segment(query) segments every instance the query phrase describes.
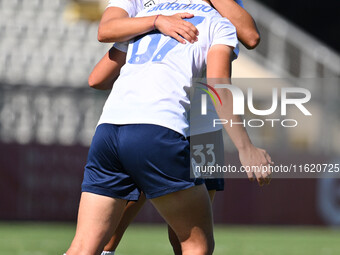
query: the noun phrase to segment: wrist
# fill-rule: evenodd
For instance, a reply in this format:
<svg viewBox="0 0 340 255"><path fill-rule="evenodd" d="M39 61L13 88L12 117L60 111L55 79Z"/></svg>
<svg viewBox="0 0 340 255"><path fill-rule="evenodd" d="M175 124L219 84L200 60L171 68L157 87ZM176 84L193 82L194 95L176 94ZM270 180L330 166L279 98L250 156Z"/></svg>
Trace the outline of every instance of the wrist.
<svg viewBox="0 0 340 255"><path fill-rule="evenodd" d="M238 151L240 152L249 151L253 146L253 145L249 139L245 141L240 141L239 143L235 145Z"/></svg>
<svg viewBox="0 0 340 255"><path fill-rule="evenodd" d="M157 27L156 23L159 18L159 16L162 16L159 14L155 16L153 22L153 30L154 30L158 29L158 25Z"/></svg>

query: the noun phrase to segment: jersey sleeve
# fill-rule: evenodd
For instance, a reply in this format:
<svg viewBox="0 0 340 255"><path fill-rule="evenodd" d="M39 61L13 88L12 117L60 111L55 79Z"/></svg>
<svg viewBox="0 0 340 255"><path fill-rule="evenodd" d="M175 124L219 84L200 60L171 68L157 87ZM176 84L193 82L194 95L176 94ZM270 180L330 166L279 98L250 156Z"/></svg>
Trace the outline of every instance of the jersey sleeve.
<svg viewBox="0 0 340 255"><path fill-rule="evenodd" d="M236 29L229 20L225 18L221 18L216 24L216 25L213 32L213 37L212 41L211 46L219 44L227 45L228 46L233 47L234 54L234 58L232 59L236 59L239 53L238 42L236 31Z"/></svg>
<svg viewBox="0 0 340 255"><path fill-rule="evenodd" d="M125 42L120 42L114 43L113 47L114 47L118 50L126 53L128 50L129 41Z"/></svg>
<svg viewBox="0 0 340 255"><path fill-rule="evenodd" d="M140 11L138 7L139 7L138 2L140 1L136 0L110 0L108 5L107 8L112 7L116 7L120 8L124 10L128 13L129 17L135 17L138 12Z"/></svg>
<svg viewBox="0 0 340 255"><path fill-rule="evenodd" d="M235 2L243 8L244 8L244 5L242 0L234 0Z"/></svg>

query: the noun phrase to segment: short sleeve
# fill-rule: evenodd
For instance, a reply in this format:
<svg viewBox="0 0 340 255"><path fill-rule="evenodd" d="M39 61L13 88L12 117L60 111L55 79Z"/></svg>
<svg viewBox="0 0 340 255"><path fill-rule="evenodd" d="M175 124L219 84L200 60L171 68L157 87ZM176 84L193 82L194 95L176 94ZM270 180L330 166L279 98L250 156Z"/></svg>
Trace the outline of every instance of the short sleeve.
<svg viewBox="0 0 340 255"><path fill-rule="evenodd" d="M236 29L228 19L224 18L220 18L216 24L216 25L213 32L213 39L211 45L212 46L217 44L221 44L226 45L232 47L235 54L234 58L233 59L237 58L237 57L239 53L238 45L238 41L236 31Z"/></svg>
<svg viewBox="0 0 340 255"><path fill-rule="evenodd" d="M113 47L114 47L118 50L126 53L128 49L129 42L128 41L126 42L118 42L114 43Z"/></svg>
<svg viewBox="0 0 340 255"><path fill-rule="evenodd" d="M243 8L244 8L244 5L242 0L234 0L235 2Z"/></svg>
<svg viewBox="0 0 340 255"><path fill-rule="evenodd" d="M107 8L112 7L116 7L120 8L124 10L128 13L129 17L135 17L139 10L138 11L137 5L137 1L139 0L110 0L108 5Z"/></svg>

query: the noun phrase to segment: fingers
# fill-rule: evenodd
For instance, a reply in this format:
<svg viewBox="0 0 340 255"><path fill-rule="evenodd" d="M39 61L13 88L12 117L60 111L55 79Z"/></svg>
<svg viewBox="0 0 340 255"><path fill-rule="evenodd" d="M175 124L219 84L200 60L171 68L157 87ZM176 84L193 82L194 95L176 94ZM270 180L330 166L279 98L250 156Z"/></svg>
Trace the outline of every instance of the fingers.
<svg viewBox="0 0 340 255"><path fill-rule="evenodd" d="M269 184L271 180L271 173L272 175L270 168L271 164L267 161L266 161L258 167L257 166L257 170L255 174L259 185L262 186L265 184Z"/></svg>
<svg viewBox="0 0 340 255"><path fill-rule="evenodd" d="M270 166L268 163L268 166L267 164L265 168L264 166L264 171L262 172L263 184L263 185L266 184L268 185L270 183L271 179L271 172L269 166Z"/></svg>
<svg viewBox="0 0 340 255"><path fill-rule="evenodd" d="M266 163L265 166L261 164L262 165L254 166L250 167L248 172L247 170L247 174L248 178L250 181L254 181L254 174L258 183L261 187L265 185L265 184L269 185L271 181L271 177L270 164Z"/></svg>
<svg viewBox="0 0 340 255"><path fill-rule="evenodd" d="M198 40L196 34L195 36L194 32L187 28L181 29L183 28L178 28L177 31L178 34L188 41L188 42L193 43Z"/></svg>
<svg viewBox="0 0 340 255"><path fill-rule="evenodd" d="M159 16L159 17L156 24L155 25L163 34L168 35L172 37L181 43L185 43L184 39L189 42L192 43L196 42L198 39L197 37L199 33L197 28L190 22L182 19L190 18L194 17L194 15L189 13L180 13L170 16Z"/></svg>
<svg viewBox="0 0 340 255"><path fill-rule="evenodd" d="M179 35L175 32L173 32L173 33L169 35L179 42L183 44L186 44L186 41Z"/></svg>
<svg viewBox="0 0 340 255"><path fill-rule="evenodd" d="M269 184L270 182L271 171L270 170L270 165L268 161L263 163L266 163L263 165L261 165L261 175L259 185L262 186L265 184Z"/></svg>
<svg viewBox="0 0 340 255"><path fill-rule="evenodd" d="M192 24L189 22L183 20L178 26L176 29L176 33L177 33L186 40L191 43L193 43L197 41L198 40L197 35L198 37L198 31L196 27Z"/></svg>
<svg viewBox="0 0 340 255"><path fill-rule="evenodd" d="M191 23L187 21L183 21L182 26L183 24L183 29L190 35L191 39L192 44L193 43L197 41L198 40L197 36L199 35L199 32L197 28ZM189 41L190 43L190 40L188 40Z"/></svg>
<svg viewBox="0 0 340 255"><path fill-rule="evenodd" d="M180 18L185 19L186 18L190 18L194 17L194 14L191 14L186 12L184 13L180 13L178 14Z"/></svg>
<svg viewBox="0 0 340 255"><path fill-rule="evenodd" d="M264 185L264 181L263 172L262 166L258 166L260 167L256 167L255 174L257 181L260 186L263 186Z"/></svg>
<svg viewBox="0 0 340 255"><path fill-rule="evenodd" d="M187 21L183 21L183 26L186 26L195 36L195 37L199 35L199 32L197 28L191 23Z"/></svg>
<svg viewBox="0 0 340 255"><path fill-rule="evenodd" d="M271 173L270 166L273 165L272 159L271 158L269 154L264 150L262 150L263 156L261 167L261 177L259 183L260 186L262 186L265 184L269 184L271 180Z"/></svg>
<svg viewBox="0 0 340 255"><path fill-rule="evenodd" d="M254 177L253 171L247 171L247 175L249 180L253 182L255 180Z"/></svg>
<svg viewBox="0 0 340 255"><path fill-rule="evenodd" d="M239 151L239 155L241 164L245 167L247 175L249 180L254 180L254 175L260 187L266 184L269 184L271 180L271 176L272 172L271 171L273 163L271 158L268 153L264 150L253 146L249 147L249 148Z"/></svg>
<svg viewBox="0 0 340 255"><path fill-rule="evenodd" d="M266 159L269 163L269 164L273 165L275 163L273 163L271 158L269 154L264 150L263 151L264 155Z"/></svg>
<svg viewBox="0 0 340 255"><path fill-rule="evenodd" d="M272 173L270 169L270 166L274 164L272 163L269 165L267 165L267 175L268 175L266 179L267 179L267 184L269 184L271 180Z"/></svg>
<svg viewBox="0 0 340 255"><path fill-rule="evenodd" d="M272 178L271 173L266 179L266 184L269 185L271 181Z"/></svg>

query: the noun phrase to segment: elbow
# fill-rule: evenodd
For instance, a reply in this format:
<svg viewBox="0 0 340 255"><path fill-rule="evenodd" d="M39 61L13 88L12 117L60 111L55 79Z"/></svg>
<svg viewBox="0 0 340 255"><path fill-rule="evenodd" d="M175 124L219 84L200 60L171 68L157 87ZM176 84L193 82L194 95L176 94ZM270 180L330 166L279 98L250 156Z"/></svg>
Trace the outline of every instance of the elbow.
<svg viewBox="0 0 340 255"><path fill-rule="evenodd" d="M261 40L261 38L259 34L257 32L256 36L255 36L250 40L249 45L249 49L251 50L256 48L259 44Z"/></svg>
<svg viewBox="0 0 340 255"><path fill-rule="evenodd" d="M88 83L89 87L98 90L108 90L112 89L113 84L113 80L112 82L107 81L103 81L95 79L96 78L90 75L88 81Z"/></svg>
<svg viewBox="0 0 340 255"><path fill-rule="evenodd" d="M247 39L244 44L247 49L250 50L255 49L259 44L261 40L260 34L258 32L254 32L250 34L247 38Z"/></svg>
<svg viewBox="0 0 340 255"><path fill-rule="evenodd" d="M88 79L88 83L89 87L96 89L99 85L99 84L91 74Z"/></svg>
<svg viewBox="0 0 340 255"><path fill-rule="evenodd" d="M116 28L112 28L109 30L104 26L99 25L98 31L97 34L97 40L102 43L109 43L125 41L120 38L120 34L118 33Z"/></svg>
<svg viewBox="0 0 340 255"><path fill-rule="evenodd" d="M97 39L99 42L104 43L105 41L104 37L102 37L102 36L98 34Z"/></svg>
<svg viewBox="0 0 340 255"><path fill-rule="evenodd" d="M114 38L114 34L113 36L111 31L110 37L106 31L105 26L99 25L97 35L97 40L102 43L114 42L112 41L116 38ZM115 30L111 30L113 31Z"/></svg>
<svg viewBox="0 0 340 255"><path fill-rule="evenodd" d="M120 39L118 35L116 36L113 34L108 35L104 32L102 32L98 31L97 38L98 41L102 43L107 43L122 42L126 40Z"/></svg>
<svg viewBox="0 0 340 255"><path fill-rule="evenodd" d="M103 33L102 29L99 28L101 27L99 27L97 35L97 40L102 43L108 42L107 41L107 39L104 32Z"/></svg>

